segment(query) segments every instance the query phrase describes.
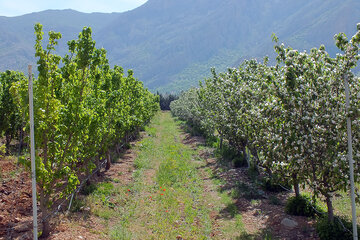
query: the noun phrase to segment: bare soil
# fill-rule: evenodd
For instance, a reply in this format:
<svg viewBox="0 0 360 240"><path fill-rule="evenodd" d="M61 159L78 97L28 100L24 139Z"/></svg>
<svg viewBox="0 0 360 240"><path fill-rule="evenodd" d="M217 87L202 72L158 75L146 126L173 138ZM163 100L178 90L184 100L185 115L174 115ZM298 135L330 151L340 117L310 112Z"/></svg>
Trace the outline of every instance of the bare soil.
<svg viewBox="0 0 360 240"><path fill-rule="evenodd" d="M31 239L31 234L28 233L32 226L32 207L31 184L31 176L20 166L16 166L15 159L13 158L7 157L4 159L0 159L1 178L0 193L0 239L25 239L29 236Z"/></svg>

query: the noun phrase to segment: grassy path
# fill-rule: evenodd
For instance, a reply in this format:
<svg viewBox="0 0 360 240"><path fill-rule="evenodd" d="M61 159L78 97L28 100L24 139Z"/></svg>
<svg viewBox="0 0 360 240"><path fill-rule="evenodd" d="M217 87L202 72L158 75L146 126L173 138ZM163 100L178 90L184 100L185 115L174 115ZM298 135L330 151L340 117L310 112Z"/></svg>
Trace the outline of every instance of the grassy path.
<svg viewBox="0 0 360 240"><path fill-rule="evenodd" d="M210 216L210 211L204 204L203 183L197 169L198 165L193 160L196 152L181 142L181 134L177 126L169 113L161 113L154 121L151 127L145 129L149 136L141 141L138 145L138 155L134 162L135 167L134 178L134 183L130 190L132 201L127 204L130 209L133 208L133 213L127 224L115 225L113 230L110 235L114 239L208 239L212 231L212 224Z"/></svg>
<svg viewBox="0 0 360 240"><path fill-rule="evenodd" d="M182 144L180 134L178 127L168 113L162 113L154 122L153 127L147 129L148 134L153 137L145 138L140 144L140 148L138 156L134 162L137 169L135 172L135 182L132 191L134 191L133 195L136 200L137 207L132 219L127 229L134 239L174 239L178 238L191 239L206 239L211 233L212 229L212 225L208 209L203 204L204 200L202 182L197 170L197 165L192 161L197 152Z"/></svg>
<svg viewBox="0 0 360 240"><path fill-rule="evenodd" d="M134 180L132 184L128 186L126 203L121 214L117 215L117 223L112 225L109 230L109 238L114 239L231 239L235 229L233 225L238 223L232 219L217 221L216 217L224 207L223 200L217 193L216 188L212 183L210 171L206 171L206 163L198 157L202 147L194 149L183 143L183 134L169 113L161 113L154 120L152 124L146 131L149 136L138 143L138 153L134 163L136 169L133 173ZM227 228L224 233L221 228Z"/></svg>
<svg viewBox="0 0 360 240"><path fill-rule="evenodd" d="M237 239L244 230L240 215L232 207L233 201L226 193L222 194L218 192L218 183L212 179L212 171L208 166L208 162L200 157L207 149L192 138L188 141L183 140L186 136L168 112L162 112L155 117L150 126L145 129L146 133L142 139L136 143L132 150L132 159L120 158L118 163L115 163L105 177L106 181L97 184L79 206L85 205L89 208L87 216L74 214L73 221L62 228L69 229L69 225L78 225L72 230L86 239L226 239ZM67 239L62 234L52 239Z"/></svg>

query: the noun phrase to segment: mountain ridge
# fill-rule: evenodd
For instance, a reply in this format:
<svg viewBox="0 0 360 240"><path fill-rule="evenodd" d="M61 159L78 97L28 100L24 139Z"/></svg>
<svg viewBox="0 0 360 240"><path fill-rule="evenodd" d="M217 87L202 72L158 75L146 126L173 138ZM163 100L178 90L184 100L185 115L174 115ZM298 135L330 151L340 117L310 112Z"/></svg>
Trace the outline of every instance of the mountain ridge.
<svg viewBox="0 0 360 240"><path fill-rule="evenodd" d="M144 82L151 90L170 91L179 91L195 85L210 73L210 67L215 67L219 71L223 71L228 67L236 66L245 58L261 58L267 55L274 57L273 44L271 38L273 31L284 43L300 50L306 50L324 43L330 54L335 55L337 51L333 38L334 34L344 32L350 35L355 29L356 23L360 21L360 2L355 0L345 0L340 2L336 0L317 0L301 2L296 0L200 0L195 1L151 0L133 10L120 13L83 13L72 10L49 10L17 17L4 18L0 17L0 29L3 33L0 37L0 71L7 69L25 69L29 62L35 63L33 46L35 41L33 33L33 23L39 20L44 26L44 30L60 31L63 35L58 51L60 55L66 54L66 41L75 38L84 26L92 27L97 47L103 47L107 50L110 63L122 66L126 69L134 69L135 76Z"/></svg>

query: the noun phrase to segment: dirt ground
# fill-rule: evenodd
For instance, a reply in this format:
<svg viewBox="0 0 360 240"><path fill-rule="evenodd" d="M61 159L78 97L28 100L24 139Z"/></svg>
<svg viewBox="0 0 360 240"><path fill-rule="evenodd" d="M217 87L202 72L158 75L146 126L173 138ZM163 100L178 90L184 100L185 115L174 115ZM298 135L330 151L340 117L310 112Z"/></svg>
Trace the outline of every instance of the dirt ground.
<svg viewBox="0 0 360 240"><path fill-rule="evenodd" d="M32 206L31 183L31 175L21 166L16 166L16 158L6 157L0 160L1 177L0 194L0 240L10 240L14 239L21 240L32 239ZM97 221L97 219L88 214L86 207L82 212L67 215L63 212L53 217L51 223L52 229L51 236L47 239L74 239L74 236L78 236L78 239L99 239L99 234L91 234L90 228L94 228L97 224L99 229L101 225ZM117 178L122 185L132 181L133 161L135 157L135 153L131 149L125 151L118 162L113 163L109 171L103 169L99 176L95 174L91 181L98 182L111 178ZM72 224L77 221L79 224L75 226ZM119 176L119 172L125 173ZM41 225L39 221L39 229L41 229ZM66 208L68 203L62 207Z"/></svg>
<svg viewBox="0 0 360 240"><path fill-rule="evenodd" d="M27 233L32 228L32 207L31 184L31 179L30 174L25 171L21 166L17 166L14 158L7 157L0 160L1 177L0 194L0 239L26 239L32 235Z"/></svg>

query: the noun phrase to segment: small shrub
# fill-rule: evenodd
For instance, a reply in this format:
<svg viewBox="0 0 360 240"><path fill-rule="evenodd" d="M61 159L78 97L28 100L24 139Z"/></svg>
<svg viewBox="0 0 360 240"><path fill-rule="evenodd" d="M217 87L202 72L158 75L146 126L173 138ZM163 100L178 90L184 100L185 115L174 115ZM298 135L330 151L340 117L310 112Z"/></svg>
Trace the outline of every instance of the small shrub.
<svg viewBox="0 0 360 240"><path fill-rule="evenodd" d="M74 198L72 202L71 209L70 208L71 212L80 212L83 208L85 206L85 202L80 199Z"/></svg>
<svg viewBox="0 0 360 240"><path fill-rule="evenodd" d="M246 167L247 165L247 163L242 156L238 156L240 157L235 157L232 161L234 168L239 168Z"/></svg>
<svg viewBox="0 0 360 240"><path fill-rule="evenodd" d="M265 178L261 181L261 185L264 190L272 192L280 192L284 189L282 188L281 187L281 186L275 183L274 182L274 181L269 178Z"/></svg>
<svg viewBox="0 0 360 240"><path fill-rule="evenodd" d="M352 222L349 221L342 218L335 217L333 224L329 221L327 217L322 217L317 220L316 226L316 230L321 240L351 240L353 239L352 232ZM359 225L358 227L358 233L360 230ZM341 220L342 224L340 222Z"/></svg>
<svg viewBox="0 0 360 240"><path fill-rule="evenodd" d="M121 182L120 179L114 178L113 177L112 182L116 183L120 183Z"/></svg>
<svg viewBox="0 0 360 240"><path fill-rule="evenodd" d="M269 202L274 205L281 205L281 201L278 197L274 196L270 196L269 198Z"/></svg>
<svg viewBox="0 0 360 240"><path fill-rule="evenodd" d="M221 149L217 149L217 152L225 162L231 162L233 167L236 168L246 167L247 166L247 162L243 155L231 147L227 144L223 144L223 148Z"/></svg>
<svg viewBox="0 0 360 240"><path fill-rule="evenodd" d="M229 203L224 210L233 218L238 214L238 208L235 203Z"/></svg>
<svg viewBox="0 0 360 240"><path fill-rule="evenodd" d="M128 142L129 143L125 143L124 148L125 149L131 149L132 147L130 143Z"/></svg>
<svg viewBox="0 0 360 240"><path fill-rule="evenodd" d="M291 189L291 187L289 184L277 181L276 179L268 177L263 177L260 184L263 189L270 192L282 192L287 191L281 185L288 189Z"/></svg>
<svg viewBox="0 0 360 240"><path fill-rule="evenodd" d="M190 122L189 121L187 125L186 123L183 127L186 132L193 136L204 136L206 135L205 131L201 127L196 124L194 124Z"/></svg>
<svg viewBox="0 0 360 240"><path fill-rule="evenodd" d="M248 169L247 173L251 180L254 182L258 183L259 179L259 172L258 168L254 165L250 165L250 167ZM244 160L245 162L247 161L245 160Z"/></svg>
<svg viewBox="0 0 360 240"><path fill-rule="evenodd" d="M23 166L29 170L31 169L31 160L28 158L24 156L19 156L18 159L18 164L22 165Z"/></svg>
<svg viewBox="0 0 360 240"><path fill-rule="evenodd" d="M5 156L6 150L6 145L4 144L2 145L0 145L0 158L3 158Z"/></svg>
<svg viewBox="0 0 360 240"><path fill-rule="evenodd" d="M217 148L220 149L220 140L219 138L214 136L215 135L207 135L205 139L205 145L213 148Z"/></svg>
<svg viewBox="0 0 360 240"><path fill-rule="evenodd" d="M300 197L293 196L288 199L285 208L286 213L291 214L289 215L301 216L314 217L316 213L315 209L312 207L312 203L314 205L308 197L304 196L298 196ZM316 206L313 206L317 209L320 209Z"/></svg>
<svg viewBox="0 0 360 240"><path fill-rule="evenodd" d="M94 184L88 184L90 185L85 184L85 186L81 189L80 193L84 195L88 195L94 192L97 188L98 187Z"/></svg>

